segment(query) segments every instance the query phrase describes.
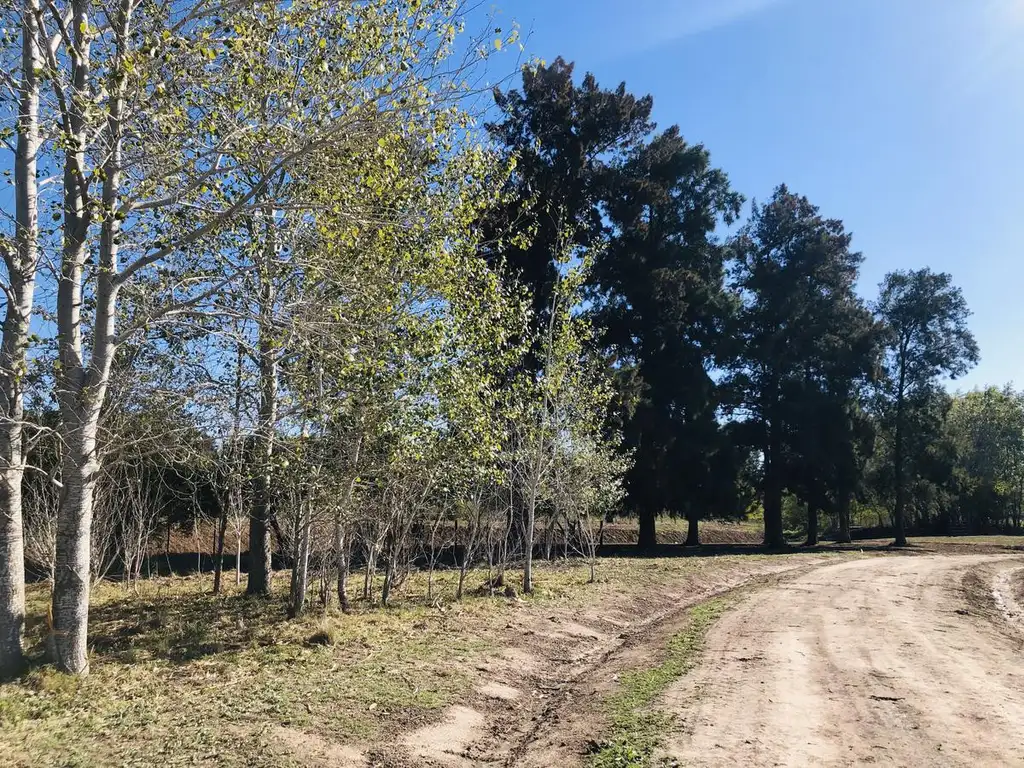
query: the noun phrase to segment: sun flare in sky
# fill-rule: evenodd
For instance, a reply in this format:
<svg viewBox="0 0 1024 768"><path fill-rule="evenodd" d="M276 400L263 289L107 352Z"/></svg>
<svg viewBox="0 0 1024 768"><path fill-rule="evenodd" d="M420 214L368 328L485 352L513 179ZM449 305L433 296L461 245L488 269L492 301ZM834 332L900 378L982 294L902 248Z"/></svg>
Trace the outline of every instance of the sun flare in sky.
<svg viewBox="0 0 1024 768"><path fill-rule="evenodd" d="M964 36L960 67L961 90L969 94L994 86L1002 88L1002 99L1024 108L1024 0L987 0L967 16L962 10L952 19L965 25L958 30Z"/></svg>
<svg viewBox="0 0 1024 768"><path fill-rule="evenodd" d="M1010 22L1018 26L1024 26L1024 0L998 0L998 3L1005 18Z"/></svg>
<svg viewBox="0 0 1024 768"><path fill-rule="evenodd" d="M1024 7L1024 0L990 0L987 8L989 25L998 38L1009 48L1019 53L1024 51Z"/></svg>

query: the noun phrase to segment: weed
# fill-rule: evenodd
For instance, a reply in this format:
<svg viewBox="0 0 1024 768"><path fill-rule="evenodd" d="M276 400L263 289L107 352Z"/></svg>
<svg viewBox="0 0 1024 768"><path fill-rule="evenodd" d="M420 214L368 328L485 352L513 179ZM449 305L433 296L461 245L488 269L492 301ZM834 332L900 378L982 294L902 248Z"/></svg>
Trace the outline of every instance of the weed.
<svg viewBox="0 0 1024 768"><path fill-rule="evenodd" d="M332 622L325 620L319 626L317 630L305 641L307 645L333 646L338 643L340 636L338 629Z"/></svg>
<svg viewBox="0 0 1024 768"><path fill-rule="evenodd" d="M61 672L47 666L32 671L28 677L29 684L41 693L64 697L73 696L78 690L81 682L81 678Z"/></svg>

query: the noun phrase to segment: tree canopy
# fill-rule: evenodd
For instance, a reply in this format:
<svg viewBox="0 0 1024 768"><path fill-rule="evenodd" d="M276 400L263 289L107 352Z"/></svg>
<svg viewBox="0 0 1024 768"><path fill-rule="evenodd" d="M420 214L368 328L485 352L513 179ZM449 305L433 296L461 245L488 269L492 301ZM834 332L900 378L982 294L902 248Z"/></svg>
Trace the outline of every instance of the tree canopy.
<svg viewBox="0 0 1024 768"><path fill-rule="evenodd" d="M639 547L655 546L660 514L687 518L687 545L700 544L700 519L764 516L764 543L778 549L802 534L813 545L824 532L845 540L872 515L904 545L908 528L1020 526L1024 489L1024 412L1020 393L1005 387L952 396L944 387L979 360L966 301L950 275L925 269L890 273L870 306L857 290L863 259L846 224L783 185L751 207L709 150L678 126L655 126L653 97L602 85L567 61L529 62L515 74L502 56L519 32L487 24L474 33L458 0L176 2L21 0L2 5L0 137L9 153L12 212L0 229L0 675L24 667L25 563L52 581L49 658L62 672L88 673L90 585L107 573L138 580L163 534L211 529L218 592L232 563L253 597L271 596L275 569L289 571L288 612L302 614L319 575L320 601L348 611L354 563L363 568L363 595L386 604L412 570L446 561L462 573L484 560L491 591L516 590L505 572L521 567L521 590L532 592L534 555L576 552L595 566L605 519L636 516Z"/></svg>

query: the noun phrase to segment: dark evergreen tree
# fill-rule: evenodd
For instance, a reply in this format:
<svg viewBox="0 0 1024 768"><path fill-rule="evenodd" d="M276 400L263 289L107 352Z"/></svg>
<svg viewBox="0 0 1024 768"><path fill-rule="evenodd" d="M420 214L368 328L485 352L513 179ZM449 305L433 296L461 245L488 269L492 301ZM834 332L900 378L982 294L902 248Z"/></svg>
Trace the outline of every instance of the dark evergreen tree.
<svg viewBox="0 0 1024 768"><path fill-rule="evenodd" d="M487 130L516 164L500 203L482 223L487 258L528 290L537 323L544 324L555 279L555 254L568 246L562 239L567 231L576 239L569 247L589 248L602 240L605 231L601 208L615 159L643 142L654 126L650 123L651 97L638 98L627 92L624 83L614 90L602 89L590 73L577 85L574 80L574 65L559 58L549 65L526 66L522 74L522 90L494 91L501 119L487 124Z"/></svg>
<svg viewBox="0 0 1024 768"><path fill-rule="evenodd" d="M698 544L697 520L702 511L721 501L722 468L730 465L731 450L718 422L718 391L711 374L734 300L724 287L724 248L713 235L720 221L732 222L738 214L743 198L731 189L727 176L712 166L705 147L688 144L674 126L635 150L617 166L608 187L607 216L613 230L608 246L596 259L591 293L598 325L605 329L604 342L612 364L618 367L625 443L634 453L634 466L627 478L629 501L640 517L640 546L655 544L655 516L664 510L685 515L690 522L689 544Z"/></svg>
<svg viewBox="0 0 1024 768"><path fill-rule="evenodd" d="M913 478L908 478L908 441L911 421L925 413L942 377L955 378L967 372L979 359L978 346L966 323L970 313L962 293L948 273L937 273L925 269L893 272L887 275L881 285L875 312L888 329L885 362L886 376L881 390L886 423L891 432L894 494L893 520L896 546L906 546L906 529L905 512L908 488Z"/></svg>
<svg viewBox="0 0 1024 768"><path fill-rule="evenodd" d="M726 174L711 167L706 149L688 144L674 127L651 139L651 98L634 98L621 84L615 91L602 90L590 74L577 86L571 65L558 58L552 65L524 69L522 91L495 92L502 118L487 127L517 163L502 207L484 223L487 259L509 272L530 294L537 323L543 323L556 273L552 257L567 232L573 232L572 248L591 249L597 254L589 296L596 321L606 330L601 343L620 384L614 418L634 453L636 470L628 477L628 506L641 514L641 545L654 544L654 515L664 510L685 514L695 522L701 510L729 495L717 487L725 467L731 466L733 449L719 432L716 387L710 373L732 299L724 288L723 248L712 236L719 222L735 219L743 199L730 189Z"/></svg>
<svg viewBox="0 0 1024 768"><path fill-rule="evenodd" d="M785 545L782 516L782 494L787 487L800 493L817 509L822 506L846 459L841 455L853 383L866 377L871 370L875 331L869 314L853 292L862 256L850 250L851 238L840 220L824 219L812 203L781 185L767 204L754 206L751 219L733 242L735 288L742 304L736 318L728 382L737 414L749 419L762 453L762 487L766 545L776 547Z"/></svg>

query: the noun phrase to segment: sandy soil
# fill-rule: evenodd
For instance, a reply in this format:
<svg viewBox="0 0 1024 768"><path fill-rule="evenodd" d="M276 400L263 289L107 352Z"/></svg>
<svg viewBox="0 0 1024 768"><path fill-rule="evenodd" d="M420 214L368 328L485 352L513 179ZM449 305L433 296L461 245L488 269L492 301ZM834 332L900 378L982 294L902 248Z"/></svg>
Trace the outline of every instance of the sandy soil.
<svg viewBox="0 0 1024 768"><path fill-rule="evenodd" d="M844 766L870 764L909 766L1024 766L1024 637L1016 620L1019 607L1009 595L1024 563L1019 556L937 556L862 559L823 567L753 594L724 616L708 635L705 660L700 668L669 691L662 705L676 713L682 730L670 738L665 757L685 766Z"/></svg>
<svg viewBox="0 0 1024 768"><path fill-rule="evenodd" d="M393 744L378 744L360 761L342 762L341 766L384 768L472 768L479 765L507 768L546 768L584 765L588 742L603 735L605 697L616 689L621 672L654 663L674 632L685 623L688 609L703 600L736 589L771 584L839 558L804 556L795 558L736 560L708 575L698 570L657 590L637 594L615 593L599 604L524 612L518 621L509 624L507 642L499 652L479 664L474 671L478 681L474 690L442 714L440 720L397 738Z"/></svg>
<svg viewBox="0 0 1024 768"><path fill-rule="evenodd" d="M508 626L508 643L475 667L476 687L434 721L356 754L326 753L333 765L366 768L440 767L569 768L585 765L588 747L608 734L604 703L624 672L657 663L671 637L686 625L688 607L717 594L732 593L736 602L708 634L703 659L695 671L670 687L657 706L675 716L654 766L972 766L1024 766L1024 557L994 551L987 554L921 554L757 560L735 563L712 579L679 580L658 590L611 598L601 604L524 613ZM319 766L322 749L299 763Z"/></svg>

